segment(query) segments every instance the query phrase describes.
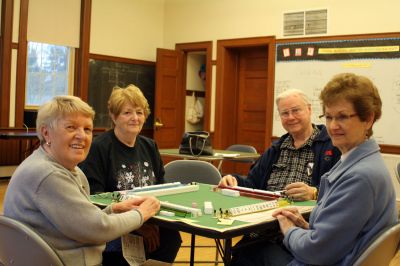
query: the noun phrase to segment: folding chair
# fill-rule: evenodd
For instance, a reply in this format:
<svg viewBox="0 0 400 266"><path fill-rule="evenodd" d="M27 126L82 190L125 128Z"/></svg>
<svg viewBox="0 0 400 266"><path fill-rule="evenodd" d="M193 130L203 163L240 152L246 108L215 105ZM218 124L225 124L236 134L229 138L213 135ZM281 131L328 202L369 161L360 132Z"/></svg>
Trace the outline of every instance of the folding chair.
<svg viewBox="0 0 400 266"><path fill-rule="evenodd" d="M226 148L226 150L230 151L245 152L249 153L253 153L257 154L257 152L256 148L250 145L240 144L233 144ZM248 163L253 164L256 160L257 159L251 158L242 159L236 158L230 158L229 161L237 162L242 163ZM218 168L221 172L223 160L221 160L218 166Z"/></svg>
<svg viewBox="0 0 400 266"><path fill-rule="evenodd" d="M355 261L354 266L368 266L385 265L389 265L391 260L393 259L398 249L400 240L400 222L394 225L384 229L374 238Z"/></svg>
<svg viewBox="0 0 400 266"><path fill-rule="evenodd" d="M6 216L0 215L0 265L35 265L40 266L45 265L60 266L64 265L63 263L56 253L39 235L30 228L22 223Z"/></svg>
<svg viewBox="0 0 400 266"><path fill-rule="evenodd" d="M192 182L196 182L208 184L212 184L217 185L221 179L221 175L218 169L212 164L204 161L194 160L176 160L170 162L164 166L165 170L165 174L164 176L165 182L180 182L186 184ZM216 254L214 263L218 266L218 246L216 246ZM195 236L193 233L191 236L191 243L195 244ZM192 261L194 258L194 250L192 247L190 256ZM213 246L195 246L198 247L215 247ZM202 263L207 261L201 261Z"/></svg>

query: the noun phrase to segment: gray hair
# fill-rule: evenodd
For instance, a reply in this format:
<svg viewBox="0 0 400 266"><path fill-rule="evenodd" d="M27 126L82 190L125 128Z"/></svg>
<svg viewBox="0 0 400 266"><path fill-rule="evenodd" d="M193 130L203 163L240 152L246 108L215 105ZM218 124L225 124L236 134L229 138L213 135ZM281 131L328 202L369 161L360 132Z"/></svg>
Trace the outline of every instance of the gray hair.
<svg viewBox="0 0 400 266"><path fill-rule="evenodd" d="M279 104L280 100L284 99L290 96L298 96L303 99L303 100L306 105L310 105L311 104L309 99L305 93L301 90L297 89L289 89L284 91L277 96L275 100L277 106Z"/></svg>
<svg viewBox="0 0 400 266"><path fill-rule="evenodd" d="M62 96L55 96L54 98L40 106L37 116L36 123L36 128L37 134L41 144L45 142L44 138L41 134L41 127L47 126L51 128L55 127L57 121L61 118L67 115L74 114L81 114L91 118L92 120L94 119L95 111L86 103L79 98L75 96L64 95Z"/></svg>

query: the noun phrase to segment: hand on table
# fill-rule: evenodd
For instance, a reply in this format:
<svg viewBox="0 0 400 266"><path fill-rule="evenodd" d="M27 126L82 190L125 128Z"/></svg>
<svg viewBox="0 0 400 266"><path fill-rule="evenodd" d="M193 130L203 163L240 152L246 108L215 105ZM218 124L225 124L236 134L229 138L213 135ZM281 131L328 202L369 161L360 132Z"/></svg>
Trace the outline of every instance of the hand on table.
<svg viewBox="0 0 400 266"><path fill-rule="evenodd" d="M219 183L219 185L228 186L237 186L238 184L236 178L231 175L227 175L223 177L222 178Z"/></svg>
<svg viewBox="0 0 400 266"><path fill-rule="evenodd" d="M309 229L309 224L303 217L300 213L297 208L293 207L291 208L284 208L275 210L272 214L273 217L277 218L282 232L285 235L288 230L293 227L299 227L305 229Z"/></svg>
<svg viewBox="0 0 400 266"><path fill-rule="evenodd" d="M142 203L137 207L138 211L142 214L143 222L147 221L147 220L153 216L159 211L160 207L160 201L156 198L152 196L145 196Z"/></svg>
<svg viewBox="0 0 400 266"><path fill-rule="evenodd" d="M112 211L115 213L120 213L128 211L133 209L137 209L141 214L143 219L143 222L147 221L148 219L156 214L160 208L160 204L159 200L154 197L150 196L143 196L141 197L137 197L128 199L121 202L115 203L112 206Z"/></svg>
<svg viewBox="0 0 400 266"><path fill-rule="evenodd" d="M314 187L309 186L306 184L302 182L296 182L294 183L288 184L285 188L285 194L291 199L295 201L301 201L310 200L314 199L314 196L316 188Z"/></svg>

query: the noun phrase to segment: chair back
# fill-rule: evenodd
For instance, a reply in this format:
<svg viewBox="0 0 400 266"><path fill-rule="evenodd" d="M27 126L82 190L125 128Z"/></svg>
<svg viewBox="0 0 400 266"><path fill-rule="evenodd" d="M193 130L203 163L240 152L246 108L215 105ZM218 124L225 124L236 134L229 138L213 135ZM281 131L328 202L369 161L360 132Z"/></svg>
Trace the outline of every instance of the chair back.
<svg viewBox="0 0 400 266"><path fill-rule="evenodd" d="M197 160L176 160L168 163L164 166L165 172L164 178L166 183L175 182L181 182L182 184L186 184L191 182L195 182L214 185L217 185L221 179L221 175L218 169L212 164L208 162ZM191 259L194 258L194 249L199 247L210 248L210 245L197 245L195 242L195 234L191 233L191 238ZM218 248L216 248L216 256L215 261L197 261L200 263L214 263L214 265L218 265ZM189 261L179 261L186 264L189 264ZM190 261L191 266L193 261ZM179 263L176 260L175 263Z"/></svg>
<svg viewBox="0 0 400 266"><path fill-rule="evenodd" d="M396 176L399 183L400 183L400 162L398 162L395 169Z"/></svg>
<svg viewBox="0 0 400 266"><path fill-rule="evenodd" d="M165 170L165 182L180 182L186 184L192 182L196 182L208 184L218 184L221 179L221 175L217 168L212 164L204 161L196 160L176 160L168 163L164 166Z"/></svg>
<svg viewBox="0 0 400 266"><path fill-rule="evenodd" d="M13 265L20 266L18 265L49 266L49 265L56 266L62 266L63 264L61 260L53 249L35 232L30 228L22 223L6 216L0 215L0 265Z"/></svg>
<svg viewBox="0 0 400 266"><path fill-rule="evenodd" d="M356 260L353 266L368 266L385 265L389 265L391 260L393 259L398 249L399 244L400 240L400 222L394 225L384 229L375 237L361 254Z"/></svg>
<svg viewBox="0 0 400 266"><path fill-rule="evenodd" d="M256 148L250 145L238 144L234 144L225 149L231 151L243 152L254 153L256 154L257 152ZM235 158L231 159L236 162L253 163L254 163L256 159L233 159Z"/></svg>

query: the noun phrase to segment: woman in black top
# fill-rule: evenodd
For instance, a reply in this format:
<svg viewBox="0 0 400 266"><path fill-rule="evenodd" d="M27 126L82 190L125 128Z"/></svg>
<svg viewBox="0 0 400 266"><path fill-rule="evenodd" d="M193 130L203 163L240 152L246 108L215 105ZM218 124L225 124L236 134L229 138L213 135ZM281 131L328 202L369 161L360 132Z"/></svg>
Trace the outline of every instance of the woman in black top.
<svg viewBox="0 0 400 266"><path fill-rule="evenodd" d="M153 140L140 135L141 130L150 112L148 103L140 89L133 85L129 85L125 88L114 87L108 102L108 108L113 124L113 128L94 139L87 158L80 166L89 180L91 193L108 192L131 189L138 187L164 183L164 170L163 163L156 144ZM173 263L181 244L181 238L179 232L158 227L154 225L145 224L135 233L143 236L146 252L146 258ZM103 253L103 265L128 265L122 255L121 240L117 239L108 243L106 249Z"/></svg>

